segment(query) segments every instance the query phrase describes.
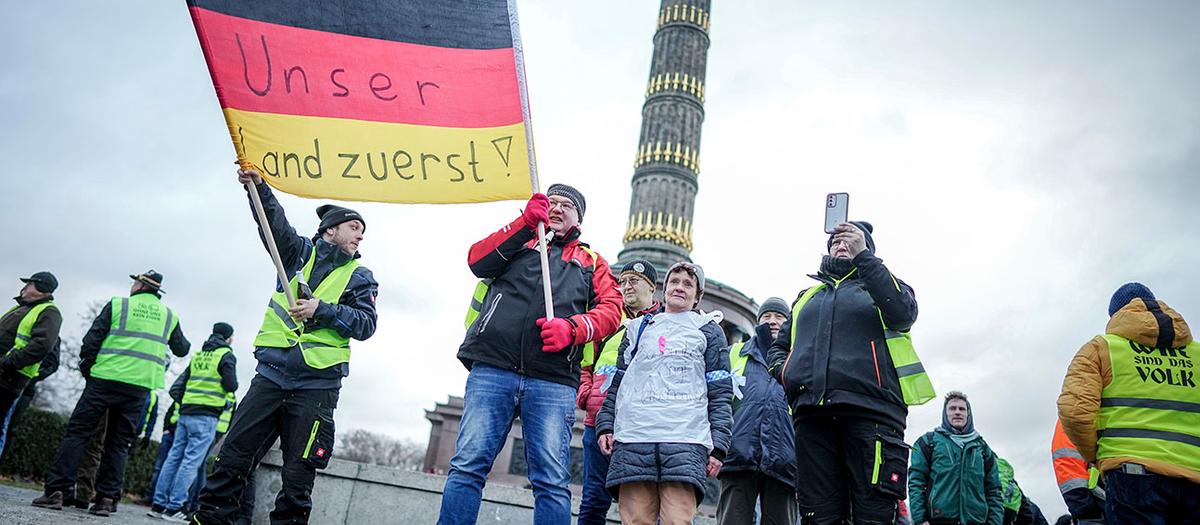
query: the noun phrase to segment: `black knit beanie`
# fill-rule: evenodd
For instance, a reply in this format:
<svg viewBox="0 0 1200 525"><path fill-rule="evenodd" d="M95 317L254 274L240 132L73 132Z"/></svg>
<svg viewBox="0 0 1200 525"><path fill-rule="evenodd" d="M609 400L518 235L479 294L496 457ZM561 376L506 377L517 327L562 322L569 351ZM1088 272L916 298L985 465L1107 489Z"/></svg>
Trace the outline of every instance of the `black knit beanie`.
<svg viewBox="0 0 1200 525"><path fill-rule="evenodd" d="M875 253L875 244L872 235L873 231L873 227L871 223L864 221L852 221L849 223L855 226L863 232L867 250L873 254ZM832 246L834 236L831 234L827 241L827 253Z"/></svg>
<svg viewBox="0 0 1200 525"><path fill-rule="evenodd" d="M339 206L333 205L324 205L316 208L316 213L321 220L317 233L318 237L325 232L326 229L331 228L352 220L359 220L363 225L363 230L365 233L365 221L359 213L353 210Z"/></svg>

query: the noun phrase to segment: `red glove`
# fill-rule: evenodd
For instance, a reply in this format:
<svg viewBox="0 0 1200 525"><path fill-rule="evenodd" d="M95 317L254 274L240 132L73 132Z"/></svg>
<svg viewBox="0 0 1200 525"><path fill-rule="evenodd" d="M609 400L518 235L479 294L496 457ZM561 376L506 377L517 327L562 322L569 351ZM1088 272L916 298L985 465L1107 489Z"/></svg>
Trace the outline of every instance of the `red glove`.
<svg viewBox="0 0 1200 525"><path fill-rule="evenodd" d="M521 216L526 226L535 231L539 222L548 223L549 203L548 197L544 194L540 193L535 193L529 200Z"/></svg>
<svg viewBox="0 0 1200 525"><path fill-rule="evenodd" d="M575 330L573 325L567 320L563 318L555 318L548 320L545 318L538 318L536 324L541 330L541 336L543 340L542 352L558 352L570 345L574 340Z"/></svg>

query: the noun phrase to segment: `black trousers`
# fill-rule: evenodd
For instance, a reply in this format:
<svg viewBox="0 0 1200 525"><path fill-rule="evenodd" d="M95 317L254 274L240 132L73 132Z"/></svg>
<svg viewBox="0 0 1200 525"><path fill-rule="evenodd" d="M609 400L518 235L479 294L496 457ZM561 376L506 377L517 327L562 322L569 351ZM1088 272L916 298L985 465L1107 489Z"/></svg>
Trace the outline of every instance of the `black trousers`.
<svg viewBox="0 0 1200 525"><path fill-rule="evenodd" d="M797 492L801 522L805 524L893 524L902 494L894 494L894 487L907 485L907 479L895 479L889 489L871 481L877 462L876 443L881 442L880 451L894 461L903 460L906 474L908 448L903 445L903 431L865 418L798 414L793 418L798 469Z"/></svg>
<svg viewBox="0 0 1200 525"><path fill-rule="evenodd" d="M740 471L720 474L719 479L721 487L717 513L717 522L721 525L735 525L755 523L755 515L756 503L761 510L760 525L795 525L797 520L797 505L795 491L792 487L771 477L756 471Z"/></svg>
<svg viewBox="0 0 1200 525"><path fill-rule="evenodd" d="M334 432L333 415L339 396L339 389L317 390L285 390L261 375L256 375L246 395L235 412L229 432L215 462L214 471L201 493L196 521L203 524L230 524L237 518L248 481L255 467L275 439L279 438L283 455L282 486L270 516L272 523L307 523L312 506L311 494L317 470L326 467L332 454Z"/></svg>
<svg viewBox="0 0 1200 525"><path fill-rule="evenodd" d="M89 380L68 422L60 448L48 472L44 491L47 495L60 490L66 499L74 497L77 474L82 456L103 418L107 426L103 447L103 454L96 477L95 498L111 498L116 503L121 497L125 467L130 449L145 414L145 404L148 398L147 390L136 388L117 388L99 381Z"/></svg>

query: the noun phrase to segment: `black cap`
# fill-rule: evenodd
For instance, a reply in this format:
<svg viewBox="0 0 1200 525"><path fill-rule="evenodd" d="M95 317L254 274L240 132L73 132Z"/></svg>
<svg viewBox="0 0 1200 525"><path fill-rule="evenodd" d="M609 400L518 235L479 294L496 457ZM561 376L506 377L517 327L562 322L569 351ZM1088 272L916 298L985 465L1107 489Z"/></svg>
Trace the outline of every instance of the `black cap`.
<svg viewBox="0 0 1200 525"><path fill-rule="evenodd" d="M58 285L58 281L54 275L46 270L32 274L29 278L19 278L23 283L34 283L36 289L42 293L53 293L56 289Z"/></svg>
<svg viewBox="0 0 1200 525"><path fill-rule="evenodd" d="M152 269L151 269L138 275L130 275L129 277L134 280L142 283L152 288L157 292L162 293L161 289L163 278L162 274Z"/></svg>
<svg viewBox="0 0 1200 525"><path fill-rule="evenodd" d="M317 208L316 212L321 221L318 230L318 235L322 234L326 229L331 228L352 220L357 220L361 222L363 226L363 230L365 233L365 221L359 213L353 210L339 206L333 205L324 205Z"/></svg>
<svg viewBox="0 0 1200 525"><path fill-rule="evenodd" d="M232 337L234 331L233 327L229 324L224 322L218 322L213 325L213 333L220 335L226 339Z"/></svg>
<svg viewBox="0 0 1200 525"><path fill-rule="evenodd" d="M657 273L653 265L649 262L645 260L634 260L624 265L620 273L622 276L627 273L633 273L649 281L653 288L657 288Z"/></svg>

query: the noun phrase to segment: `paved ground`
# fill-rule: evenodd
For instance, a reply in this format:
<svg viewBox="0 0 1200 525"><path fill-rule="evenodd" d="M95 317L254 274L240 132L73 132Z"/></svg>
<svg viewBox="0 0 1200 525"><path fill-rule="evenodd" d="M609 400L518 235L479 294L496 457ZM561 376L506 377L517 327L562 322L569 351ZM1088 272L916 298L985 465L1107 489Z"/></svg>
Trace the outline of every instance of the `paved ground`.
<svg viewBox="0 0 1200 525"><path fill-rule="evenodd" d="M146 516L147 507L130 504L120 504L116 513L107 518L90 515L85 511L73 508L67 508L57 511L34 507L29 503L41 493L37 491L9 486L0 485L0 524L11 525L77 524L138 525L162 525L168 522Z"/></svg>

